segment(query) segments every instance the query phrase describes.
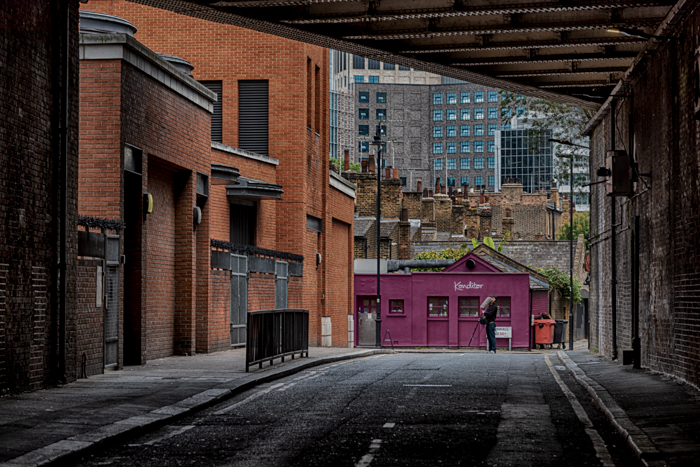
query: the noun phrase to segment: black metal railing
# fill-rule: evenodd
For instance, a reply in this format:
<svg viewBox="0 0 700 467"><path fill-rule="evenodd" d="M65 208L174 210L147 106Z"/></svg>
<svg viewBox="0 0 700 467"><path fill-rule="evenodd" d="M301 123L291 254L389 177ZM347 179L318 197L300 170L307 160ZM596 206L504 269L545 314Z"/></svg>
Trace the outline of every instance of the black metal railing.
<svg viewBox="0 0 700 467"><path fill-rule="evenodd" d="M274 358L279 358L283 361L286 356L291 356L292 360L297 353L302 357L308 357L308 331L309 319L308 310L296 309L279 309L275 310L263 310L249 312L247 316L246 365L246 373L251 365L258 364L260 369L267 360L272 366Z"/></svg>

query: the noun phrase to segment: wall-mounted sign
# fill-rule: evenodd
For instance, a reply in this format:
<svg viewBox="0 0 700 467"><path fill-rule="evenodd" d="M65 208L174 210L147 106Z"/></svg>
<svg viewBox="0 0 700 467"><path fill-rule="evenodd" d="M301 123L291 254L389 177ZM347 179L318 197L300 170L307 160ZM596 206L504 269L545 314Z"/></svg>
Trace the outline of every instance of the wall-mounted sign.
<svg viewBox="0 0 700 467"><path fill-rule="evenodd" d="M470 283L462 284L461 282L455 281L454 284L454 290L456 291L460 291L472 289L481 289L483 286L483 284L478 284L472 281L468 282Z"/></svg>

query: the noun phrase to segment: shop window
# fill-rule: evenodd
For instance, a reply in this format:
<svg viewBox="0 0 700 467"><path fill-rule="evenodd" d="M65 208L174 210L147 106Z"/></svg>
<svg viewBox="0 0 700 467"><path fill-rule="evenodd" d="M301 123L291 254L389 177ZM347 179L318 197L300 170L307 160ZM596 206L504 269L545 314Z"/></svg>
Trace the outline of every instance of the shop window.
<svg viewBox="0 0 700 467"><path fill-rule="evenodd" d="M479 297L459 297L459 317L474 316L478 316L479 310Z"/></svg>
<svg viewBox="0 0 700 467"><path fill-rule="evenodd" d="M499 307L498 316L503 317L510 317L510 297L497 297L496 301L496 305Z"/></svg>
<svg viewBox="0 0 700 467"><path fill-rule="evenodd" d="M428 317L448 317L448 297L428 297Z"/></svg>
<svg viewBox="0 0 700 467"><path fill-rule="evenodd" d="M390 300L389 303L389 312L395 314L403 314L404 312L404 300Z"/></svg>

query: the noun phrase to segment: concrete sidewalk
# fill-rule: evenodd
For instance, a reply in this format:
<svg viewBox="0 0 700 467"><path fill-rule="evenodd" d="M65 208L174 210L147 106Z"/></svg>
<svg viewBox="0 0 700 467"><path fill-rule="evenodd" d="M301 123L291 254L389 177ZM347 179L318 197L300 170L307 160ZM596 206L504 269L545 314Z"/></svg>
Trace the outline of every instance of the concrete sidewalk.
<svg viewBox="0 0 700 467"><path fill-rule="evenodd" d="M211 405L260 384L284 377L308 368L347 359L388 352L384 350L311 347L308 358L285 358L285 363L275 359L275 365L264 364L262 370L255 366L249 373L245 373L245 349L237 349L223 352L185 357L171 357L150 361L146 365L129 367L80 380L60 387L0 398L0 465L17 466L38 466L56 463L75 453L97 447L101 444L133 435L140 430L153 429L171 422L176 418Z"/></svg>
<svg viewBox="0 0 700 467"><path fill-rule="evenodd" d="M557 352L558 357L574 377L591 395L596 404L601 408L618 432L624 437L640 459L642 465L657 466L673 466L700 465L700 391L667 377L644 370L635 370L630 366L610 362L585 350L571 352Z"/></svg>

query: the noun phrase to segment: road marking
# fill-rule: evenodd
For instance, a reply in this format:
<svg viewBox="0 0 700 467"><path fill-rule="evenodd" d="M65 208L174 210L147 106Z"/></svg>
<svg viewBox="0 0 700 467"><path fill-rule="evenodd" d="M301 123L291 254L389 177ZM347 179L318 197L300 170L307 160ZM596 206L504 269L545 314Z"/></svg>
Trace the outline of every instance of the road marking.
<svg viewBox="0 0 700 467"><path fill-rule="evenodd" d="M597 455L604 467L614 467L615 465L606 446L604 441L600 435L595 429L587 414L576 397L565 384L550 361L549 356L545 356L545 360L552 374L570 403L580 421L584 424L585 430L592 442Z"/></svg>
<svg viewBox="0 0 700 467"><path fill-rule="evenodd" d="M395 423L392 423L388 422L383 425L383 428L393 428L395 425Z"/></svg>
<svg viewBox="0 0 700 467"><path fill-rule="evenodd" d="M150 441L143 443L145 445L153 445L163 441L181 434L195 427L196 426L184 426L179 429L166 434Z"/></svg>
<svg viewBox="0 0 700 467"><path fill-rule="evenodd" d="M284 383L279 383L253 394L245 399L239 402L225 408L214 413L214 415L222 415L227 413L235 409L264 395L277 388L284 386Z"/></svg>
<svg viewBox="0 0 700 467"><path fill-rule="evenodd" d="M367 467L372 461L377 451L380 449L382 441L381 439L373 439L370 445L369 452L362 457L355 465L355 467Z"/></svg>
<svg viewBox="0 0 700 467"><path fill-rule="evenodd" d="M451 384L447 385L439 384L403 384L404 387L452 387L452 385Z"/></svg>

